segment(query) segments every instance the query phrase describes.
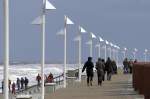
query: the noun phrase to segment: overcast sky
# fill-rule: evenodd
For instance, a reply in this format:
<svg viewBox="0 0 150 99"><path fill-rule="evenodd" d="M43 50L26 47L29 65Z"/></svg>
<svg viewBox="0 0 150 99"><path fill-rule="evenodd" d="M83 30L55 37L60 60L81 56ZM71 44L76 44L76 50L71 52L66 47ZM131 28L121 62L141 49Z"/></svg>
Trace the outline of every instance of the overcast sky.
<svg viewBox="0 0 150 99"><path fill-rule="evenodd" d="M73 42L73 38L77 35L78 29L77 31L78 25L83 26L88 32L92 32L115 44L119 45L121 47L127 47L130 52L135 48L139 49L138 57L142 59L143 57L143 52L145 48L149 49L150 45L149 46L150 38L149 40L150 34L150 0L50 0L50 2L58 9L54 11L47 11L46 16L46 61L54 63L63 62L63 37L55 35L59 30L64 27L64 15L68 15L73 22L74 20L75 25L71 25L67 27L67 58L69 62L77 62L78 52L77 43ZM32 20L41 14L42 0L10 0L10 60L14 62L18 61L35 62L40 62L40 55L41 27L39 26L35 26L31 25ZM3 0L0 0L0 62L3 58ZM83 34L83 45L82 58L84 62L89 55L89 46L85 45L85 42L89 40L89 34ZM97 49L94 49L94 58L97 59ZM94 43L95 45L97 41L95 39ZM131 53L127 53L131 57Z"/></svg>

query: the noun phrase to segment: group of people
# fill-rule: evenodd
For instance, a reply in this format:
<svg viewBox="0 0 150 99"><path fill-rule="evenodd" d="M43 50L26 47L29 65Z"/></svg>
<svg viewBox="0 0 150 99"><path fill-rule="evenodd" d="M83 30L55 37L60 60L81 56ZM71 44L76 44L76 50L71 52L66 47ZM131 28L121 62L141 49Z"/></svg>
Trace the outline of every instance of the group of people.
<svg viewBox="0 0 150 99"><path fill-rule="evenodd" d="M134 62L131 58L130 60L127 58L125 58L123 62L124 68L123 66L124 74L132 73L133 63L136 63L137 61L137 59L134 60Z"/></svg>
<svg viewBox="0 0 150 99"><path fill-rule="evenodd" d="M47 77L45 74L45 83L50 83L54 82L54 78L52 73L50 73ZM42 78L41 77L39 73L36 78L37 84L39 86L40 86Z"/></svg>
<svg viewBox="0 0 150 99"><path fill-rule="evenodd" d="M17 78L16 83L14 81L12 84L10 79L9 82L9 91L13 92L12 93L12 94L16 94L16 87L18 91L25 89L27 89L29 81L29 80L26 76L25 78L21 77L21 79L19 78ZM4 81L2 81L2 93L4 89Z"/></svg>
<svg viewBox="0 0 150 99"><path fill-rule="evenodd" d="M9 82L9 90L12 94L16 94L16 88L18 92L19 91L26 89L25 90L28 88L29 81L30 80L26 77L23 78L22 76L21 78L17 78L16 83L14 81L12 84L10 79ZM54 80L53 75L51 72L47 77L45 74L45 83L52 83ZM40 86L41 82L42 79L40 75L38 74L36 77L37 85ZM4 90L4 81L2 81L2 94Z"/></svg>
<svg viewBox="0 0 150 99"><path fill-rule="evenodd" d="M109 56L106 62L105 61L104 59L98 58L98 61L97 61L95 66L94 67L94 63L92 61L92 57L88 57L88 61L86 62L85 63L83 67L82 72L84 72L86 68L87 78L87 86L91 86L90 85L92 86L93 79L94 73L93 68L95 67L96 69L97 70L98 84L99 85L101 86L102 85L102 81L106 80L105 79L105 74L107 74L107 80L110 81L111 79L111 75L113 74L117 74L117 66L115 61L110 59Z"/></svg>

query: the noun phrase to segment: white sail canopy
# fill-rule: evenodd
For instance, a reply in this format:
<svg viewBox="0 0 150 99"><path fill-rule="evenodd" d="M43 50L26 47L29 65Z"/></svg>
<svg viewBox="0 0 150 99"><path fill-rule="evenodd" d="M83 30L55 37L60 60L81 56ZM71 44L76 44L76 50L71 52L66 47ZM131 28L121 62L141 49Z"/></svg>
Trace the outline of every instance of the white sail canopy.
<svg viewBox="0 0 150 99"><path fill-rule="evenodd" d="M42 20L42 16L38 16L38 17L34 19L31 23L31 24L36 25L41 25L43 23Z"/></svg>
<svg viewBox="0 0 150 99"><path fill-rule="evenodd" d="M68 24L74 24L74 23L71 19L66 16L65 15L66 19L66 24L70 25Z"/></svg>
<svg viewBox="0 0 150 99"><path fill-rule="evenodd" d="M47 0L46 1L45 9L48 10L55 10L56 8Z"/></svg>
<svg viewBox="0 0 150 99"><path fill-rule="evenodd" d="M96 38L95 34L91 32L91 34L92 38Z"/></svg>

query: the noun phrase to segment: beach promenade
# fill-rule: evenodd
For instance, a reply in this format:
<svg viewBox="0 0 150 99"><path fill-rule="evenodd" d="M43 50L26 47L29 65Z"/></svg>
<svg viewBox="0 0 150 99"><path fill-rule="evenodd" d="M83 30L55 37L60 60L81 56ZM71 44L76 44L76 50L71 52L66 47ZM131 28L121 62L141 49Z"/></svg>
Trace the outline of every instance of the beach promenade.
<svg viewBox="0 0 150 99"><path fill-rule="evenodd" d="M117 75L113 75L112 80L110 81L104 81L102 86L98 86L97 83L97 81L96 74L95 74L93 86L89 86L89 88L86 83L86 77L82 77L82 81L81 83L77 82L71 82L71 84L66 87L68 88L65 88L58 90L55 92L51 94L46 94L46 98L44 99L143 99L145 98L141 95L137 95L139 94L133 90L132 85L132 75L126 74L128 75L125 75L120 73Z"/></svg>
<svg viewBox="0 0 150 99"><path fill-rule="evenodd" d="M102 85L103 86L98 86L97 83L97 76L95 72L94 77L94 79L93 86L87 86L86 81L86 76L82 76L82 82L79 82L75 80L71 79L67 80L67 88L61 88L52 93L45 93L45 99L144 99L144 96L140 95L138 95L138 92L135 92L132 87L132 75L128 74L122 74L121 72L116 75L114 75L112 76L112 80L110 81L105 80ZM40 99L40 95L41 95L39 92L35 94L30 94L32 95L32 99ZM15 99L14 95L12 96L11 94L10 99ZM0 96L0 99L3 99L2 93Z"/></svg>

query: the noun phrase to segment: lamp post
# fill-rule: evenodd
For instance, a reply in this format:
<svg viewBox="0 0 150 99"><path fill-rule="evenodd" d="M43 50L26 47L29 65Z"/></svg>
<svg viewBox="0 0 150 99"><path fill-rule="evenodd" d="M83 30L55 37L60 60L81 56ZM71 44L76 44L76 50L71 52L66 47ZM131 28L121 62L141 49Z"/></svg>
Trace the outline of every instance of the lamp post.
<svg viewBox="0 0 150 99"><path fill-rule="evenodd" d="M4 78L3 76L4 80L4 99L9 99L8 83L9 71L9 0L5 0L3 1L4 5L3 3L4 7L3 5L4 9L4 76L3 74Z"/></svg>
<svg viewBox="0 0 150 99"><path fill-rule="evenodd" d="M110 44L110 60L112 57L112 53L113 49L113 45L110 41L109 46Z"/></svg>
<svg viewBox="0 0 150 99"><path fill-rule="evenodd" d="M87 42L85 43L88 45L90 45L90 57L93 57L93 39L96 39L96 35L95 37L94 33L91 32L90 35L90 40Z"/></svg>
<svg viewBox="0 0 150 99"><path fill-rule="evenodd" d="M46 14L46 10L55 10L56 8L47 0L43 0L43 2L42 6L43 4L42 9L42 15L36 18L32 23L32 24L37 25L42 25L42 29L41 40L41 76L42 80L41 91L41 99L44 99L45 90L44 85L45 81L44 78L44 74L45 60L45 33L46 35L45 31L46 33L45 29L46 21L45 20Z"/></svg>
<svg viewBox="0 0 150 99"><path fill-rule="evenodd" d="M119 64L119 53L120 47L119 46L115 46L116 50L116 55L117 67Z"/></svg>
<svg viewBox="0 0 150 99"><path fill-rule="evenodd" d="M136 54L138 50L135 48L133 52L134 61L136 58Z"/></svg>
<svg viewBox="0 0 150 99"><path fill-rule="evenodd" d="M107 59L107 45L109 45L109 43L106 39L105 41L105 46L104 44L105 54L105 62Z"/></svg>
<svg viewBox="0 0 150 99"><path fill-rule="evenodd" d="M66 60L67 56L67 25L75 24L66 16L64 16L64 88L66 88L66 71L67 59Z"/></svg>
<svg viewBox="0 0 150 99"><path fill-rule="evenodd" d="M80 26L79 27L79 31L78 35L74 40L74 41L78 41L79 43L79 48L78 46L79 50L79 53L78 58L79 56L78 61L79 63L78 64L79 68L78 66L79 72L78 79L80 83L81 81L81 73L82 73L81 69L81 65L82 57L81 59L82 55L81 56L82 52L82 33L86 33L86 30Z"/></svg>
<svg viewBox="0 0 150 99"><path fill-rule="evenodd" d="M99 40L98 44L96 44L97 49L98 47L98 56L100 59L101 55L101 42L105 41L99 36Z"/></svg>
<svg viewBox="0 0 150 99"><path fill-rule="evenodd" d="M147 54L148 50L146 49L145 48L144 53L145 62L147 62Z"/></svg>
<svg viewBox="0 0 150 99"><path fill-rule="evenodd" d="M123 52L124 58L125 60L126 56L127 48L125 47Z"/></svg>

